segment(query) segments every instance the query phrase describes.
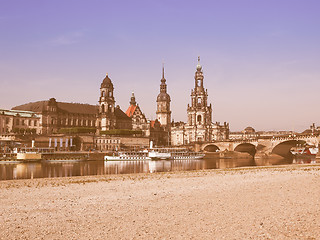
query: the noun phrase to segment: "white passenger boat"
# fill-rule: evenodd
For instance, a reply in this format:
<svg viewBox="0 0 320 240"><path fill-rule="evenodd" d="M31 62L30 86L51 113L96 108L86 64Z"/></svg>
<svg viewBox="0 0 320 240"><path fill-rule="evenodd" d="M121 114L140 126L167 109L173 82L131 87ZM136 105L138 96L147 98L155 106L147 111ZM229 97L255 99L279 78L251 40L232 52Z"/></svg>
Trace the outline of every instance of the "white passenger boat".
<svg viewBox="0 0 320 240"><path fill-rule="evenodd" d="M39 161L42 159L42 155L38 148L34 148L34 147L29 148L25 147L26 148L19 148L21 149L15 148L13 152L15 155L16 153L16 158L17 160L26 161Z"/></svg>
<svg viewBox="0 0 320 240"><path fill-rule="evenodd" d="M171 152L169 152L167 148L153 148L148 151L148 156L149 156L151 160L167 160L171 158Z"/></svg>
<svg viewBox="0 0 320 240"><path fill-rule="evenodd" d="M149 156L151 159L152 160L178 160L197 159L203 159L205 155L206 154L194 152L189 150L185 148L154 148L149 151Z"/></svg>
<svg viewBox="0 0 320 240"><path fill-rule="evenodd" d="M179 160L196 159L203 159L205 155L205 154L193 152L175 152L170 155L172 155L171 158L175 160Z"/></svg>
<svg viewBox="0 0 320 240"><path fill-rule="evenodd" d="M121 161L144 160L188 160L203 159L205 155L204 154L191 151L185 148L149 148L151 149L146 149L142 151L128 152L116 152L111 156L106 156L105 155L104 160L109 161Z"/></svg>
<svg viewBox="0 0 320 240"><path fill-rule="evenodd" d="M104 156L104 160L107 161L125 161L142 160L150 160L152 159L148 156L148 152L144 151L139 151L141 152L114 152L112 156L107 156L109 155Z"/></svg>

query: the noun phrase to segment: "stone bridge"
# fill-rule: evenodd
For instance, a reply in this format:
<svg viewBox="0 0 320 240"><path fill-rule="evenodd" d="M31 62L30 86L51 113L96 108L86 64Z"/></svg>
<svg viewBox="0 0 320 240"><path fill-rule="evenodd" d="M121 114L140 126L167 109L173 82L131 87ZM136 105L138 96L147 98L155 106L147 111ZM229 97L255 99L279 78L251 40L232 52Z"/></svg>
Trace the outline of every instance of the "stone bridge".
<svg viewBox="0 0 320 240"><path fill-rule="evenodd" d="M273 153L285 157L291 156L290 149L298 144L306 144L318 146L320 139L320 135L316 135L310 134L308 135L298 134L295 135L278 136L270 137L262 137L254 139L249 139L233 140L217 142L204 143L200 145L200 149L206 152L212 152L228 150L228 151L247 152L253 155L257 152L264 154L269 155Z"/></svg>

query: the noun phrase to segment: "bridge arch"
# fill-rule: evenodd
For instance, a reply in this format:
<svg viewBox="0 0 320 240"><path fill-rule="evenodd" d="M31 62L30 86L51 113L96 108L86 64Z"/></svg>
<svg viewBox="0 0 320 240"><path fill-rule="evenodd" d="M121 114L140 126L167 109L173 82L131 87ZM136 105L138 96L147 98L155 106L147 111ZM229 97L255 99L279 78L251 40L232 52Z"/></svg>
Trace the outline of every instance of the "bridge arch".
<svg viewBox="0 0 320 240"><path fill-rule="evenodd" d="M220 150L220 149L217 145L213 144L209 144L205 146L203 150L207 152L216 152Z"/></svg>
<svg viewBox="0 0 320 240"><path fill-rule="evenodd" d="M272 149L271 153L273 153L286 158L292 158L292 152L291 154L290 149L298 144L302 144L302 145L306 143L306 141L302 140L288 140L283 142L282 142L278 144Z"/></svg>
<svg viewBox="0 0 320 240"><path fill-rule="evenodd" d="M238 145L234 148L234 151L239 152L244 152L248 153L253 156L255 155L256 151L256 146L254 144L250 143L242 143Z"/></svg>

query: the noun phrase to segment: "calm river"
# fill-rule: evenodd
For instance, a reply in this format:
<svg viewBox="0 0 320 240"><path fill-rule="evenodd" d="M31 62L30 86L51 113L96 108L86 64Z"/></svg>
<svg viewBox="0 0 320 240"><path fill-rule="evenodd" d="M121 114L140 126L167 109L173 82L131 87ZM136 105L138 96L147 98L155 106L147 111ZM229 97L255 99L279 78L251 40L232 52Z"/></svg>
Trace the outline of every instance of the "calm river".
<svg viewBox="0 0 320 240"><path fill-rule="evenodd" d="M47 162L49 161L22 163L0 163L0 180L22 179L39 178L68 177L75 176L98 175L118 174L141 173L166 172L173 171L203 170L204 169L219 169L246 166L254 166L258 164L252 159L206 159L204 160L179 160L139 161L112 161L108 162L102 161L88 161L66 162ZM267 162L262 165L269 165Z"/></svg>

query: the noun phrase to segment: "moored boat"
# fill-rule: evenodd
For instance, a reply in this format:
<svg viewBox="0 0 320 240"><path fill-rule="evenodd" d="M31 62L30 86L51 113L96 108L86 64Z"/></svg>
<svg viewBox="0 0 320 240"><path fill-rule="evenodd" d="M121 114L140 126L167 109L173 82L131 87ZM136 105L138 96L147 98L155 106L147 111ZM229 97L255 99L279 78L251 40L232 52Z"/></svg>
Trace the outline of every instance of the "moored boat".
<svg viewBox="0 0 320 240"><path fill-rule="evenodd" d="M171 154L168 150L168 148L153 148L148 151L148 156L149 156L151 160L167 160L171 158Z"/></svg>
<svg viewBox="0 0 320 240"><path fill-rule="evenodd" d="M16 159L18 160L25 161L40 161L42 159L42 155L39 149L33 147L29 148L25 147L26 148L14 149L13 153L17 154L16 155Z"/></svg>
<svg viewBox="0 0 320 240"><path fill-rule="evenodd" d="M315 163L316 161L316 156L319 151L318 147L309 145L305 144L307 145L298 145L292 148L291 149L290 151L293 155L293 163Z"/></svg>
<svg viewBox="0 0 320 240"><path fill-rule="evenodd" d="M132 152L114 152L113 155L109 156L109 155L104 156L104 160L107 161L121 161L144 160L188 160L203 159L205 155L205 154L193 152L188 150L184 148L153 148L149 149L145 149L144 151Z"/></svg>
<svg viewBox="0 0 320 240"><path fill-rule="evenodd" d="M183 160L192 159L194 160L199 159L203 159L205 156L206 155L202 153L192 152L186 151L188 152L175 152L170 155L172 155L171 158L175 160Z"/></svg>
<svg viewBox="0 0 320 240"><path fill-rule="evenodd" d="M108 155L104 156L104 160L107 161L127 161L140 160L138 161L145 160L150 160L152 159L148 156L148 152L142 151L138 152L114 152L113 155L109 156Z"/></svg>
<svg viewBox="0 0 320 240"><path fill-rule="evenodd" d="M149 151L149 156L151 159L152 160L183 160L194 159L192 160L199 159L203 159L205 155L206 154L200 153L199 153L187 150L186 148L154 148Z"/></svg>

